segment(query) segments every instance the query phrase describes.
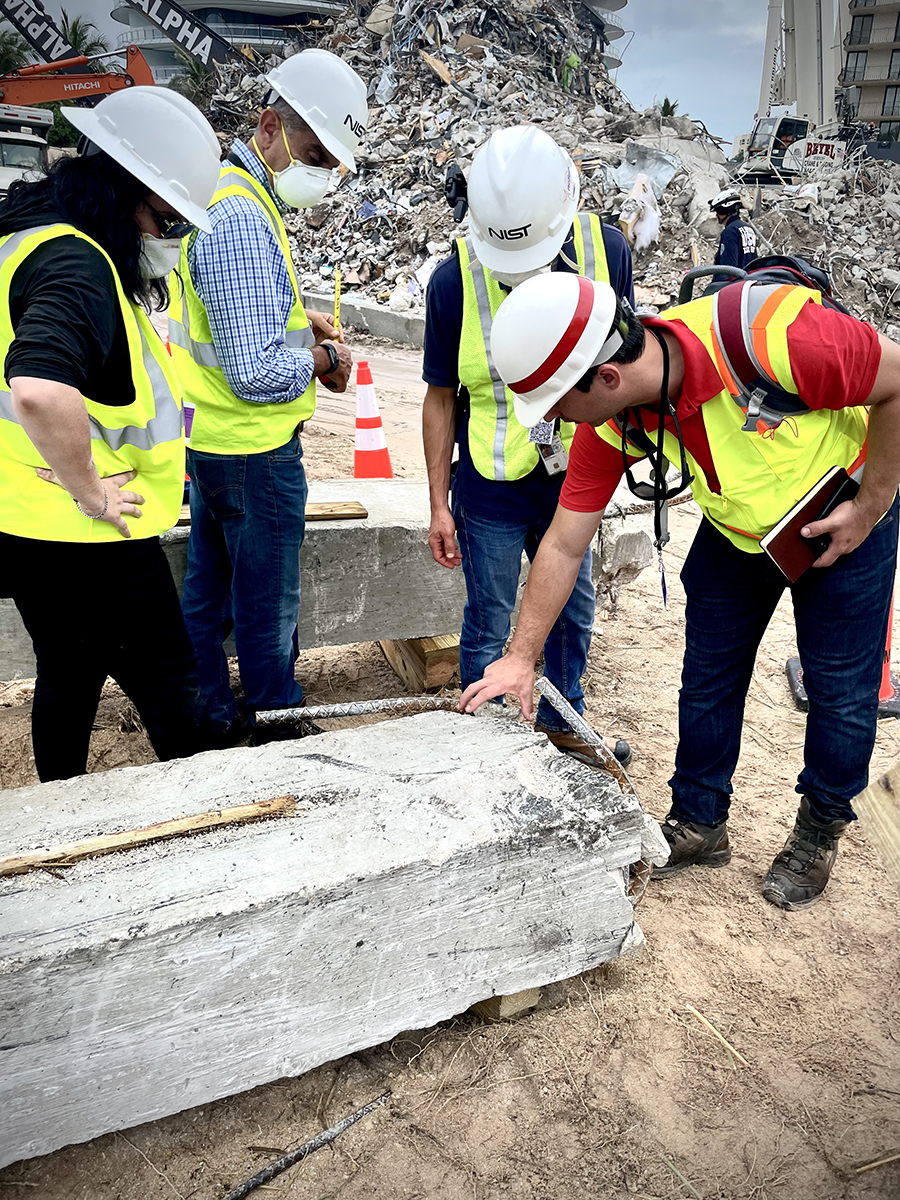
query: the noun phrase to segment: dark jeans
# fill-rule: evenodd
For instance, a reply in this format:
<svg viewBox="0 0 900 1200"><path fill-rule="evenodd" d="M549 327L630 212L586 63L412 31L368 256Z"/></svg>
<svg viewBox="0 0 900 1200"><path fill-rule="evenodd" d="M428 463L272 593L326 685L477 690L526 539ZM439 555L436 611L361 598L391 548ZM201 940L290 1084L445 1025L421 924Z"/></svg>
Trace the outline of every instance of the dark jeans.
<svg viewBox="0 0 900 1200"><path fill-rule="evenodd" d="M867 784L869 763L875 739L879 687L896 564L898 504L897 500L861 546L826 569L809 569L791 588L803 678L809 701L803 768L795 791L809 798L813 818L823 822L855 819L851 801ZM705 519L698 530L681 575L687 596L685 653L679 707L679 741L672 780L672 815L708 826L726 819L740 746L745 701L759 644L788 581L766 555L741 552ZM774 733L770 753L778 757L790 726Z"/></svg>
<svg viewBox="0 0 900 1200"><path fill-rule="evenodd" d="M523 550L531 562L552 518L516 522L483 517L454 502L453 510L467 590L460 644L460 675L462 689L482 678L486 666L500 658L510 632L510 619L515 605ZM580 714L584 711L584 695L581 680L585 670L591 638L595 608L595 595L591 577L591 549L586 552L571 596L544 644L544 673ZM543 697L538 707L537 722L544 727L558 732L569 727Z"/></svg>
<svg viewBox="0 0 900 1200"><path fill-rule="evenodd" d="M0 535L3 579L0 594L11 594L33 642L38 665L32 717L32 735L36 768L42 782L85 774L91 733L104 681L111 675L135 705L159 760L189 756L206 747L201 722L195 663L168 563L157 538L86 544L43 541Z"/></svg>
<svg viewBox="0 0 900 1200"><path fill-rule="evenodd" d="M290 707L300 704L304 695L294 676L300 592L299 552L304 537L307 488L299 436L295 436L286 445L264 453L234 456L188 450L188 472L190 476L191 529L182 601L185 620L197 657L201 691L211 722L220 730L226 729L236 713L223 642L233 624L242 685L250 710Z"/></svg>

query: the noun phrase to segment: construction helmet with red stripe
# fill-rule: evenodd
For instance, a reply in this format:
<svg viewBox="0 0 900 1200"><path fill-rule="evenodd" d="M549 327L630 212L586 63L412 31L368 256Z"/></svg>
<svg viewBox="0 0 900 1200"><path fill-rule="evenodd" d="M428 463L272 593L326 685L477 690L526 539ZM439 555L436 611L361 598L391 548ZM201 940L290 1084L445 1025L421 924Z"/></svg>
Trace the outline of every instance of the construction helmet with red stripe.
<svg viewBox="0 0 900 1200"><path fill-rule="evenodd" d="M570 273L556 272L526 280L504 300L492 321L491 354L499 375L513 393L516 418L527 428L539 423L562 396L569 392L590 367L608 361L624 343L622 332L614 326L618 300L612 286Z"/></svg>

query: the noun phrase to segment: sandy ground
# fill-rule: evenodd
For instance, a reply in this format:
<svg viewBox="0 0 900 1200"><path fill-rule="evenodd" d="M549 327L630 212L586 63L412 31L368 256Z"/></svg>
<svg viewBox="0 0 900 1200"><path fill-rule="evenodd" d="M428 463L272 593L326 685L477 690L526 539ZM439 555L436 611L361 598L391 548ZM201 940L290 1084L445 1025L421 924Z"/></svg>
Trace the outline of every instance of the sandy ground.
<svg viewBox="0 0 900 1200"><path fill-rule="evenodd" d="M761 900L760 881L792 822L805 723L791 703L782 667L794 648L790 604L784 601L763 642L750 695L732 819L733 861L722 871L695 870L651 886L637 914L649 944L641 954L545 989L539 1010L513 1023L486 1026L469 1015L249 1092L0 1171L2 1194L52 1200L216 1200L270 1161L390 1087L391 1103L256 1194L304 1200L549 1200L641 1198L645 1200L898 1200L900 1161L858 1173L858 1167L900 1152L900 1017L897 894L859 828L847 834L829 892L817 908L784 914ZM663 610L657 573L651 569L622 594L619 611L594 640L586 683L588 716L597 728L630 738L637 752L631 774L648 809L663 816L676 741L676 708L683 635L683 595L676 574L700 519L692 504L672 511L673 542L667 553L670 604ZM313 701L403 694L376 645L361 645L304 653L297 672ZM152 754L120 694L109 684L93 740L92 770L151 760ZM29 687L20 683L0 692L0 783L12 787L35 779L28 746ZM382 397L385 419L415 425L416 356L392 349ZM313 426L306 441L310 473L333 473L352 454L337 411L333 428ZM872 770L879 770L900 755L900 726L887 720L880 725ZM688 1003L707 1016L748 1060L740 1067L687 1010ZM408 462L387 433L396 464L418 475L417 460Z"/></svg>

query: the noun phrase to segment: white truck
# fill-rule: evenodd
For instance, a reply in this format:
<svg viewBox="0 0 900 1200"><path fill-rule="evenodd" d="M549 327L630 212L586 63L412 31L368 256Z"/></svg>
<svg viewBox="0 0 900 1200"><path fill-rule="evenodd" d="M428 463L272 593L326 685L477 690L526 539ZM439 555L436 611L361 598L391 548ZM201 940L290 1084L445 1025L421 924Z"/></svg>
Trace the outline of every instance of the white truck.
<svg viewBox="0 0 900 1200"><path fill-rule="evenodd" d="M46 135L53 123L53 112L45 109L0 104L0 198L4 197L12 181L39 173L46 168L48 161L48 147Z"/></svg>

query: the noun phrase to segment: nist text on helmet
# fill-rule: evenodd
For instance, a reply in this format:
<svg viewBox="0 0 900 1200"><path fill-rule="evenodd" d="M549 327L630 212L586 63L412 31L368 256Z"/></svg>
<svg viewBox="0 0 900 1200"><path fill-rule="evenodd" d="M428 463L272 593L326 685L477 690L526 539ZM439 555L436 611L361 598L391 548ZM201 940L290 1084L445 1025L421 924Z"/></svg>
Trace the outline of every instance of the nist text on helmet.
<svg viewBox="0 0 900 1200"><path fill-rule="evenodd" d="M509 229L502 229L498 230L488 226L487 234L498 239L507 241L524 239L528 235L528 231L531 227L532 223Z"/></svg>
<svg viewBox="0 0 900 1200"><path fill-rule="evenodd" d="M352 115L348 113L344 120L343 124L348 125L355 136L360 139L365 135L366 129L364 124L353 119Z"/></svg>

